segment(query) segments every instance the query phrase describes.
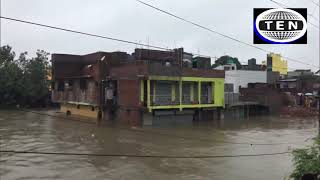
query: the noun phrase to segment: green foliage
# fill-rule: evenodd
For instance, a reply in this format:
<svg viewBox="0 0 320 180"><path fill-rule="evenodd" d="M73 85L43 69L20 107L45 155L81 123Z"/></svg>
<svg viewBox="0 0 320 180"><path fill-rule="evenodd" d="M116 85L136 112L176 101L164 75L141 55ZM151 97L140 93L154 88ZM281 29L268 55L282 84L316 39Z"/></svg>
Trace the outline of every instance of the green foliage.
<svg viewBox="0 0 320 180"><path fill-rule="evenodd" d="M291 175L291 178L298 180L305 174L320 174L320 138L316 139L314 144L306 149L298 149L293 151L293 153L294 159L293 157L294 165L294 170Z"/></svg>
<svg viewBox="0 0 320 180"><path fill-rule="evenodd" d="M2 67L6 64L12 62L14 60L15 54L12 50L13 49L9 46L8 45L1 47L0 54L0 67Z"/></svg>
<svg viewBox="0 0 320 180"><path fill-rule="evenodd" d="M237 68L237 69L241 69L242 67L241 63L239 62L238 58L234 58L226 55L227 56L222 56L218 58L215 62L216 63L212 65L212 68L214 68L220 65L226 65L232 63L236 64Z"/></svg>
<svg viewBox="0 0 320 180"><path fill-rule="evenodd" d="M18 59L14 61L15 54L10 46L3 46L0 50L1 57L0 64L0 105L13 105L17 104L26 105L35 105L39 100L48 95L49 91L49 83L47 79L49 70L48 55L50 54L42 50L37 50L36 57L28 59L27 56L27 52L21 53Z"/></svg>

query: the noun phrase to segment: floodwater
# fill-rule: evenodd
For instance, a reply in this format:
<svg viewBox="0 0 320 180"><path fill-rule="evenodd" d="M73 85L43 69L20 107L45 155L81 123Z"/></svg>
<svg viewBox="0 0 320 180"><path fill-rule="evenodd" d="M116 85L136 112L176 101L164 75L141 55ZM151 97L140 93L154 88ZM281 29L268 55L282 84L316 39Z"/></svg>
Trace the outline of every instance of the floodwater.
<svg viewBox="0 0 320 180"><path fill-rule="evenodd" d="M303 147L311 143L310 138L315 137L317 133L317 118L282 118L268 117L240 120L232 119L219 122L191 125L148 127L133 129L121 127L98 127L97 125L29 112L10 110L0 110L0 150L6 150L67 153L148 155L165 156L214 156L210 158L188 158L142 157L74 155L40 154L18 154L4 152L0 153L0 180L70 179L78 180L101 179L115 179L128 180L137 179L141 180L148 179L158 180L169 179L179 179L252 180L286 179L292 170L292 158L290 154L284 154L261 156L221 157L216 156L241 155L275 153L289 151L294 148ZM52 110L40 112L44 114L59 114Z"/></svg>

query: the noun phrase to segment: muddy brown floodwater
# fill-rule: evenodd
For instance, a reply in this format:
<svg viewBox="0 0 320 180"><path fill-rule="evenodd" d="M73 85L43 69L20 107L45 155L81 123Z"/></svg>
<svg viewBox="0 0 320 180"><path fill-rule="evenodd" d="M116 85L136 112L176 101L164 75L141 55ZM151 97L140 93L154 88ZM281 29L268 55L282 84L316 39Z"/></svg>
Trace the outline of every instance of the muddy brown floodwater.
<svg viewBox="0 0 320 180"><path fill-rule="evenodd" d="M104 154L166 155L171 156L217 156L247 154L273 153L289 151L294 148L303 147L311 143L310 138L315 137L317 133L317 118L289 118L263 117L246 120L232 119L219 122L201 123L194 125L187 124L171 125L166 125L159 127L146 127L135 129L112 127L100 127L96 125L28 112L12 110L0 110L0 150L50 152ZM292 158L290 154L283 154L268 156L236 157L225 157L201 159L196 158L186 159L164 158L103 157L67 155L24 154L0 153L0 180L70 179L78 180L101 179L115 179L128 180L137 179L141 180L146 179L189 179L242 180L283 179L289 176L292 169ZM40 112L54 114L53 110Z"/></svg>

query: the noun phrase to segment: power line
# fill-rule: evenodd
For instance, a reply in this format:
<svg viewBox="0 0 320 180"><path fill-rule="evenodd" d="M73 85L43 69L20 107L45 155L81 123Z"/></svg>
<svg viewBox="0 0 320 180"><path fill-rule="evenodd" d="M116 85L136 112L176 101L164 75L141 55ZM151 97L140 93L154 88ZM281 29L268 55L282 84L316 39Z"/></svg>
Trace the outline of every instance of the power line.
<svg viewBox="0 0 320 180"><path fill-rule="evenodd" d="M106 39L120 42L125 43L137 45L152 47L152 48L164 50L168 51L172 51L173 50L168 48L147 44L134 42L132 41L115 38L111 37L93 34L79 31L68 29L60 27L43 24L29 21L13 18L8 17L0 16L0 18L12 21L29 24L39 26L53 29L60 30L73 33L85 35L93 37ZM313 66L317 67L317 66L299 61L289 57L281 56L288 60L293 61L306 65ZM271 52L264 50L261 48L251 45L247 43L247 45L254 47L266 52L271 53ZM195 53L194 55L204 56L212 58L214 56L210 56L198 54ZM235 40L241 42L241 41L234 39Z"/></svg>
<svg viewBox="0 0 320 180"><path fill-rule="evenodd" d="M90 36L93 37L106 39L114 41L116 41L129 44L144 46L153 47L151 48L166 50L172 50L170 49L158 46L145 44L131 41L127 40L120 39L106 36L98 35L84 32L73 30L60 27L54 26L38 23L33 22L19 19L13 18L8 17L0 16L0 18L12 21L14 21L29 24L30 24L43 27L59 30L73 33Z"/></svg>
<svg viewBox="0 0 320 180"><path fill-rule="evenodd" d="M268 53L272 53L272 52L267 50L251 44L240 40L231 36L224 34L209 28L184 18L167 11L159 8L147 3L140 0L135 0L138 2L142 4L158 11L173 17L180 20L188 23L213 33L232 40L242 44L259 50ZM300 61L290 57L286 57L286 59L297 62L303 64L316 67L318 68L318 66Z"/></svg>
<svg viewBox="0 0 320 180"><path fill-rule="evenodd" d="M319 3L317 3L312 0L309 1L318 6L319 6Z"/></svg>
<svg viewBox="0 0 320 180"><path fill-rule="evenodd" d="M278 2L274 0L269 0L272 2L283 8L288 8L288 6L287 6L282 3ZM319 30L319 26L316 25L308 21L308 23ZM313 18L318 21L320 19L316 18L313 14L306 14L309 16Z"/></svg>
<svg viewBox="0 0 320 180"><path fill-rule="evenodd" d="M273 0L269 0L272 2L283 8L287 8L287 6L279 2Z"/></svg>
<svg viewBox="0 0 320 180"><path fill-rule="evenodd" d="M105 157L119 157L140 158L153 158L180 159L206 159L221 158L225 158L246 157L251 157L270 156L287 154L292 153L288 151L272 153L250 154L245 154L225 155L207 155L187 156L180 156L176 155L172 156L164 155L149 155L129 154L106 154L86 153L75 153L55 152L51 152L31 151L25 151L5 150L1 150L0 153L4 153L25 154L33 154L48 155L52 155L73 156L84 156Z"/></svg>
<svg viewBox="0 0 320 180"><path fill-rule="evenodd" d="M206 27L191 21L184 18L178 16L167 11L166 11L154 6L142 1L138 0L135 0L138 2L154 9L161 12L178 19L193 25L198 27L209 31L224 37L232 40L252 47L258 49L262 51L269 52L261 48L250 44L237 39L232 37L219 32Z"/></svg>
<svg viewBox="0 0 320 180"><path fill-rule="evenodd" d="M166 48L147 44L139 43L131 41L119 39L111 37L104 36L92 34L91 33L87 33L74 30L67 29L59 27L42 24L28 21L12 18L0 16L0 18L8 20L10 20L25 23L35 25L53 29L65 31L79 34L86 35L99 38L103 38L106 39L120 42L125 43L133 44L138 45L147 46L158 49L167 50L172 51L172 49L170 49ZM194 54L194 55L205 56L205 55L198 54ZM290 58L288 57L283 57L285 58L290 60ZM297 60L291 59L292 61L296 61ZM213 58L210 56L206 56L211 58ZM281 68L284 69L286 68ZM297 62L299 62L298 60ZM308 63L307 65L309 65Z"/></svg>

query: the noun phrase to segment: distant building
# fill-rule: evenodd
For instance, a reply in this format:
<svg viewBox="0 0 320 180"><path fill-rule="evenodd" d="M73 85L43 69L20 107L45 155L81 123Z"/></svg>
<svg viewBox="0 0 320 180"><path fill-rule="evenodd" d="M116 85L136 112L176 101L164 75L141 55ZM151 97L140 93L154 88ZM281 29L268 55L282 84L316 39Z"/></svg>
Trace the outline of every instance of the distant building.
<svg viewBox="0 0 320 180"><path fill-rule="evenodd" d="M227 71L232 70L237 70L237 65L235 64L227 64L225 65L220 65L214 68L214 69L219 70L223 70Z"/></svg>
<svg viewBox="0 0 320 180"><path fill-rule="evenodd" d="M245 70L249 70L260 71L264 71L266 70L266 66L262 64L258 64L256 63L256 59L254 58L252 58L248 60L248 65L242 65L242 68L240 69Z"/></svg>
<svg viewBox="0 0 320 180"><path fill-rule="evenodd" d="M193 66L193 68L204 69L211 69L211 58L207 57L203 57L197 56L198 57L194 57L192 60Z"/></svg>
<svg viewBox="0 0 320 180"><path fill-rule="evenodd" d="M267 71L279 72L281 76L282 75L287 75L288 71L288 65L286 60L283 60L280 54L269 53L267 56L267 61L266 65L267 67Z"/></svg>
<svg viewBox="0 0 320 180"><path fill-rule="evenodd" d="M237 69L237 65L233 63L229 62L229 64L217 66L215 69L220 70L225 70L225 76L226 92L230 92L231 88L233 93L239 93L239 89L240 87L245 88L247 87L249 83L261 83L276 84L280 77L278 72L269 72L263 69L263 65L260 65L256 64L256 60L254 59L250 59L248 65L242 65L242 69Z"/></svg>
<svg viewBox="0 0 320 180"><path fill-rule="evenodd" d="M316 94L320 87L320 77L315 75L306 75L304 76L299 76L292 78L294 77L279 80L279 87L282 92L289 92L295 95L298 93L309 93Z"/></svg>
<svg viewBox="0 0 320 180"><path fill-rule="evenodd" d="M268 107L268 111L272 113L278 113L280 109L280 107L284 105L285 97L284 99L283 93L280 92L274 85L263 83L250 83L247 88L240 88L240 95L239 99L242 101L256 102L261 105L267 107Z"/></svg>
<svg viewBox="0 0 320 180"><path fill-rule="evenodd" d="M298 70L290 71L288 72L287 76L288 78L293 77L298 77L303 76L314 75L314 73L310 70L312 69L296 69Z"/></svg>
<svg viewBox="0 0 320 180"><path fill-rule="evenodd" d="M239 70L230 70L225 72L225 83L227 84L231 84L233 85L234 93L239 93L239 88L241 87L245 88L249 86L247 85L250 83L267 83L267 72L265 71L257 71Z"/></svg>

